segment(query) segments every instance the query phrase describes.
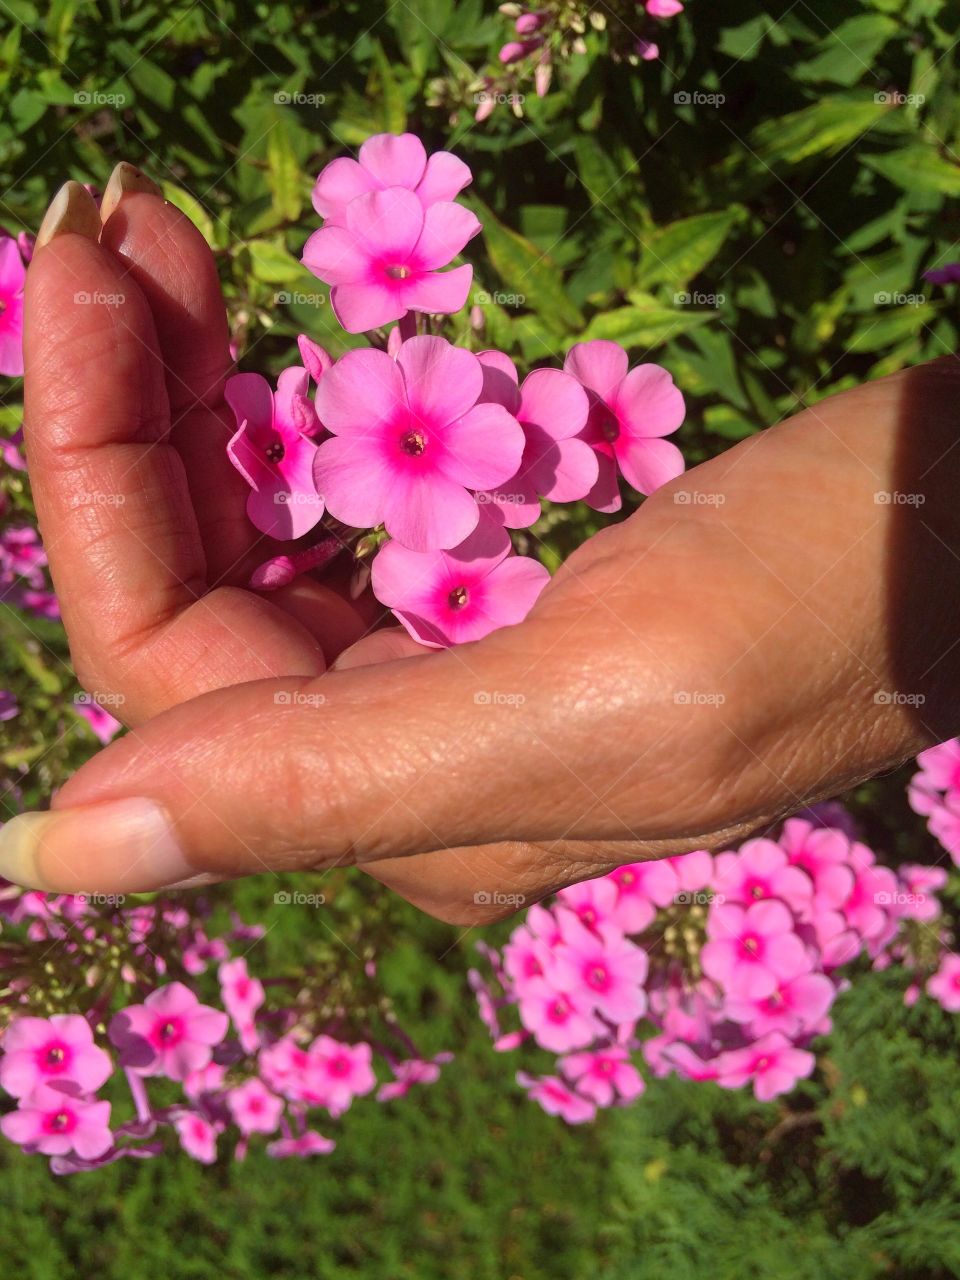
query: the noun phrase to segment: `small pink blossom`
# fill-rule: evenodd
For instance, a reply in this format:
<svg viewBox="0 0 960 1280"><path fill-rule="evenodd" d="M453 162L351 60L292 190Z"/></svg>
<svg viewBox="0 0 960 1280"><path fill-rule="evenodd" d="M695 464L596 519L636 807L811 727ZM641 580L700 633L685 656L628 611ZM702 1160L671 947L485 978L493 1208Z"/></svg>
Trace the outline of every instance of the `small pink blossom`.
<svg viewBox="0 0 960 1280"><path fill-rule="evenodd" d="M624 1103L633 1101L644 1092L645 1084L640 1074L630 1061L627 1049L622 1046L612 1046L607 1049L570 1054L560 1060L561 1071L581 1093L590 1098L600 1107L609 1107L618 1096Z"/></svg>
<svg viewBox="0 0 960 1280"><path fill-rule="evenodd" d="M588 423L582 437L598 455L599 479L585 500L596 509L609 512L620 510L621 503L615 474L618 466L629 483L638 491L647 495L684 472L683 458L677 446L663 439L681 425L685 412L684 399L666 370L654 364L642 364L629 371L627 353L617 344L603 339L573 345L566 358L563 370L576 378L589 392L591 405Z"/></svg>
<svg viewBox="0 0 960 1280"><path fill-rule="evenodd" d="M443 272L480 228L479 220L469 210L451 201L439 201L425 206L417 195L400 185L355 196L345 207L342 224L329 222L310 236L304 247L302 261L309 271L331 286L330 301L338 320L349 334L373 330L404 317L409 311L444 314L459 311L466 302L472 280L472 267L466 264Z"/></svg>
<svg viewBox="0 0 960 1280"><path fill-rule="evenodd" d="M543 1048L559 1053L587 1046L602 1030L602 1025L585 1009L578 1004L573 995L555 990L545 980L535 980L529 982L524 990L519 993L519 1014L521 1022Z"/></svg>
<svg viewBox="0 0 960 1280"><path fill-rule="evenodd" d="M309 1130L299 1136L279 1139L267 1145L267 1155L275 1158L304 1157L329 1154L336 1148L336 1143L314 1130Z"/></svg>
<svg viewBox="0 0 960 1280"><path fill-rule="evenodd" d="M441 1065L452 1060L453 1054L443 1052L431 1060L411 1059L394 1064L394 1080L387 1082L380 1087L376 1095L378 1101L389 1101L406 1095L414 1084L432 1084L439 1078Z"/></svg>
<svg viewBox="0 0 960 1280"><path fill-rule="evenodd" d="M217 1157L217 1141L218 1129L207 1119L195 1112L188 1112L176 1116L173 1121L182 1148L189 1156L203 1164L214 1164Z"/></svg>
<svg viewBox="0 0 960 1280"><path fill-rule="evenodd" d="M943 956L939 969L927 982L926 987L927 993L936 999L946 1011L953 1013L960 1012L960 956L950 953Z"/></svg>
<svg viewBox="0 0 960 1280"><path fill-rule="evenodd" d="M425 208L435 203L452 201L472 179L471 171L465 163L449 152L441 151L428 156L420 139L411 133L396 135L385 133L370 137L361 146L356 160L346 157L336 158L322 170L313 189L313 206L327 226L344 225L348 204L358 196L395 187L407 188L416 194Z"/></svg>
<svg viewBox="0 0 960 1280"><path fill-rule="evenodd" d="M591 1121L595 1117L596 1107L592 1102L576 1093L557 1076L548 1076L540 1078L533 1077L523 1072L517 1072L517 1082L528 1091L528 1095L540 1104L544 1111L551 1115L558 1115L569 1124L578 1124Z"/></svg>
<svg viewBox="0 0 960 1280"><path fill-rule="evenodd" d="M73 705L76 714L87 722L97 739L106 746L124 727L120 721L104 708L102 704L89 695L82 695L75 700Z"/></svg>
<svg viewBox="0 0 960 1280"><path fill-rule="evenodd" d="M274 1133L278 1127L284 1108L284 1101L269 1091L259 1079L254 1078L246 1081L241 1085L228 1091L226 1095L227 1106L233 1119L243 1134L262 1133Z"/></svg>
<svg viewBox="0 0 960 1280"><path fill-rule="evenodd" d="M612 915L613 922L626 933L640 933L651 924L656 915L655 906L646 891L643 873L645 864L627 864L619 867L609 874L608 879L616 887L617 893Z"/></svg>
<svg viewBox="0 0 960 1280"><path fill-rule="evenodd" d="M565 945L554 954L551 979L561 991L568 993L582 1010L593 1010L613 1023L628 1022L641 1016L646 1008L646 994L643 984L647 976L648 962L646 953L627 939L613 926L601 925L596 932L586 928L578 921L572 921L564 930Z"/></svg>
<svg viewBox="0 0 960 1280"><path fill-rule="evenodd" d="M675 16L683 12L684 6L681 0L646 0L645 8L648 14L653 17L667 19Z"/></svg>
<svg viewBox="0 0 960 1280"><path fill-rule="evenodd" d="M336 1116L347 1110L355 1097L370 1093L376 1087L376 1079L371 1066L372 1053L370 1045L362 1042L352 1045L342 1043L326 1035L319 1035L309 1048L311 1088L318 1102Z"/></svg>
<svg viewBox="0 0 960 1280"><path fill-rule="evenodd" d="M0 375L11 377L21 377L24 370L22 345L23 337L23 301L26 271L23 258L17 240L5 233L0 232Z"/></svg>
<svg viewBox="0 0 960 1280"><path fill-rule="evenodd" d="M317 390L317 408L324 423L334 436L319 446L314 471L316 486L333 516L360 529L384 524L388 533L409 549L422 552L456 547L476 529L481 513L470 490L488 488L510 478L520 463L524 438L520 425L501 405L477 403L483 387L483 368L476 356L438 337L418 336L403 343L396 360L374 348L349 351L324 376Z"/></svg>
<svg viewBox="0 0 960 1280"><path fill-rule="evenodd" d="M38 1152L45 1155L66 1155L72 1152L83 1160L93 1160L105 1154L112 1144L112 1136L109 1126L111 1104L105 1101L90 1101L66 1092L63 1086L41 1085L26 1098L21 1099L17 1110L0 1117L0 1130L7 1139L21 1146L29 1153Z"/></svg>
<svg viewBox="0 0 960 1280"><path fill-rule="evenodd" d="M759 998L728 997L725 1008L729 1016L737 1022L749 1024L753 1035L762 1036L771 1031L780 1031L791 1038L803 1031L811 1032L818 1028L833 1001L836 991L833 983L824 975L810 972L800 974L788 979L780 979L771 993Z"/></svg>
<svg viewBox="0 0 960 1280"><path fill-rule="evenodd" d="M160 987L147 996L143 1004L128 1007L114 1016L109 1027L110 1038L120 1051L122 1066L143 1076L163 1075L174 1080L184 1080L189 1074L205 1067L211 1060L213 1048L223 1040L228 1031L229 1021L226 1013L201 1004L194 993L181 983L176 982Z"/></svg>
<svg viewBox="0 0 960 1280"><path fill-rule="evenodd" d="M716 860L715 889L728 901L748 905L752 902L774 898L781 900L797 913L808 904L813 892L813 884L809 876L798 868L790 865L785 851L774 840L762 839L747 840L735 853L721 853Z"/></svg>
<svg viewBox="0 0 960 1280"><path fill-rule="evenodd" d="M773 1032L748 1047L723 1053L718 1061L718 1083L725 1088L738 1088L749 1082L753 1083L755 1096L761 1101L768 1101L793 1089L798 1080L811 1075L816 1064L813 1053L793 1047L785 1035Z"/></svg>
<svg viewBox="0 0 960 1280"><path fill-rule="evenodd" d="M25 1098L41 1086L67 1080L82 1093L93 1093L103 1085L114 1069L109 1054L95 1045L91 1026L83 1016L55 1014L48 1019L36 1017L22 1017L14 1019L4 1033L2 1043L3 1055L0 1059L0 1085L14 1097Z"/></svg>
<svg viewBox="0 0 960 1280"><path fill-rule="evenodd" d="M321 517L324 509L313 482L313 465L318 446L309 436L319 430L316 412L307 395L308 377L306 369L292 366L280 374L275 394L266 379L255 373L240 373L226 380L225 397L236 418L237 430L226 448L231 461L251 488L246 511L252 524L262 532L281 539L296 539L311 530Z"/></svg>
<svg viewBox="0 0 960 1280"><path fill-rule="evenodd" d="M811 968L802 942L793 930L793 919L788 909L778 901L760 901L745 909L733 904L714 905L711 909L707 924L708 940L701 950L700 958L704 973L729 993L749 999L760 999L776 989L778 979L790 978Z"/></svg>

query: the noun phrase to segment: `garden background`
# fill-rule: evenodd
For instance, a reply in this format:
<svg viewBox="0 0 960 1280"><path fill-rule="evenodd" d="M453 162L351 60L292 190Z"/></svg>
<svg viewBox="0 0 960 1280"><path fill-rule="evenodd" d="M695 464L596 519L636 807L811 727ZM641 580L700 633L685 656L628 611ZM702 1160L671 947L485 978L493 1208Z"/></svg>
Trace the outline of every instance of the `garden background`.
<svg viewBox="0 0 960 1280"><path fill-rule="evenodd" d="M486 339L525 363L557 359L575 339L607 336L669 368L689 400L680 442L691 464L837 390L957 348L957 313L951 290L926 285L920 273L957 257L960 127L956 49L960 15L951 0L696 0L658 33L660 57L637 65L611 56L619 14L631 22L637 5L619 0L593 6L606 22L585 28L585 50L558 64L544 98L519 77L485 121L473 117L511 23L485 0L402 0L332 4L0 0L0 226L34 232L53 191L68 177L102 186L118 159L140 163L196 222L217 252L241 366L276 374L290 359L300 331L340 353L345 337L297 257L316 220L308 196L318 169L376 132L412 130L472 165L469 202L484 221L484 235L467 248ZM624 1278L777 1276L932 1280L960 1274L957 1020L928 999L907 1010L898 971L864 972L834 1007L835 1028L789 1109L691 1081L656 1081L634 1107L602 1112L595 1124L573 1129L543 1114L514 1086L512 1061L494 1054L465 979L478 936L500 941L509 928L463 931L428 920L352 872L307 885L327 895L324 909L274 905L278 880L264 877L221 892L244 917L265 922L263 968L276 969L353 931L378 945L381 983L430 1052L453 1048L458 1058L435 1085L393 1105L355 1107L341 1121L337 1151L323 1160L270 1162L260 1154L207 1169L178 1154L58 1181L43 1162L0 1142L3 1272L25 1276L326 1277ZM14 691L23 713L4 730L2 765L34 808L97 744L76 715L61 628L0 607L0 687ZM906 769L847 798L872 844L890 861L944 862L946 856L905 802ZM547 541L555 562L598 525L581 504L557 513ZM22 523L31 511L27 477L4 469L5 521ZM9 437L20 425L20 382L4 380L0 428ZM956 874L944 900L960 903Z"/></svg>

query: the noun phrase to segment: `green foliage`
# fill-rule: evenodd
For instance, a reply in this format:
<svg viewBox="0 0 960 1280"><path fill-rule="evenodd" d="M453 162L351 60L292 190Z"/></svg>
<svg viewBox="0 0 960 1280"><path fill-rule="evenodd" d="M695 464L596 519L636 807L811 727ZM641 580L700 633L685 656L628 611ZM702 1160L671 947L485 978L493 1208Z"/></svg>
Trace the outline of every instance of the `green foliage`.
<svg viewBox="0 0 960 1280"><path fill-rule="evenodd" d="M316 171L375 131L411 129L469 161L484 233L467 248L482 327L462 320L462 341L501 347L525 362L556 361L583 337L610 337L673 371L691 405L680 443L695 462L840 388L957 349L957 317L952 292L923 285L922 271L959 257L954 204L960 189L956 44L960 15L953 0L690 0L684 17L662 27L662 61L635 67L607 58L604 34L588 31L589 54L558 66L548 95L527 94L520 120L504 105L477 126L474 93L510 30L492 0L349 0L324 7L297 1L6 0L0 20L0 225L34 231L53 190L68 177L103 185L117 159L141 162L214 247L242 365L275 373L291 360L295 335L305 330L337 354L354 341L335 324L325 289L299 263L303 242L317 224L308 198ZM770 1107L705 1085L654 1081L638 1106L606 1115L587 1130L568 1130L517 1095L509 1059L492 1054L465 985L473 940L359 890L351 875L335 891L341 919L393 939L380 960L382 982L428 1052L451 1047L460 1057L435 1086L384 1108L361 1102L344 1118L337 1152L316 1162L270 1162L256 1150L244 1165L204 1169L177 1155L61 1181L2 1143L5 1271L41 1280L66 1275L205 1277L486 1277L733 1278L938 1280L959 1274L956 1022L925 1001L905 1011L900 974L868 974L841 998L816 1079ZM3 727L2 767L17 774L24 805L39 806L95 744L70 707L76 689L61 628L5 611L0 619L0 687L12 689L23 708L13 739ZM861 788L851 800L872 841L894 860L933 861L931 843L904 804L902 774ZM274 881L236 886L229 901L269 926L262 962L280 972L310 947L336 947L320 921L273 908ZM553 566L601 522L583 506L547 512L545 557ZM13 472L2 479L8 521L32 517L28 481ZM0 409L3 434L19 426L19 386L10 384Z"/></svg>

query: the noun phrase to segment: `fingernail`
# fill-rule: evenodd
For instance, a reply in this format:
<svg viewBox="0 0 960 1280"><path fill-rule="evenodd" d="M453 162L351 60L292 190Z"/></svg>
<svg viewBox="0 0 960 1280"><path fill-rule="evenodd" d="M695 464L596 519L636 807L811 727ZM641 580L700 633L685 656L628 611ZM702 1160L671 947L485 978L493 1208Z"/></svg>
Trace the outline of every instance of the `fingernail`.
<svg viewBox="0 0 960 1280"><path fill-rule="evenodd" d="M76 233L95 240L100 236L100 216L94 199L80 183L69 180L59 189L47 210L37 234L35 248L39 249L58 236L67 233Z"/></svg>
<svg viewBox="0 0 960 1280"><path fill-rule="evenodd" d="M137 192L149 194L162 197L162 190L155 182L134 166L126 162L119 162L111 173L102 197L100 208L100 219L104 224L120 203L124 196Z"/></svg>
<svg viewBox="0 0 960 1280"><path fill-rule="evenodd" d="M131 798L71 809L18 815L0 829L0 876L26 888L59 893L90 893L146 892L190 879L198 873L185 857L169 817L163 808L147 798Z"/></svg>

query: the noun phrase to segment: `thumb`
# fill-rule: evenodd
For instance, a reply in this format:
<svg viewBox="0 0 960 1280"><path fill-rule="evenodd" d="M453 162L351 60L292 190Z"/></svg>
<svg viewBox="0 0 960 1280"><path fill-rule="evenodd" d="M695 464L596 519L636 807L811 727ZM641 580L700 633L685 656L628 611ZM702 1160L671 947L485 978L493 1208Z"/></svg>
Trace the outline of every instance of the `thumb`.
<svg viewBox="0 0 960 1280"><path fill-rule="evenodd" d="M576 711L567 704L556 664L532 678L530 653L544 653L546 645L517 642L529 623L476 645L304 679L261 680L205 694L159 716L111 745L85 765L57 795L52 812L17 816L0 831L0 875L17 883L51 892L137 892L178 884L200 875L216 879L271 870L319 868L510 839L554 839L589 829L591 835L625 838L631 834L597 795L602 789L583 766L604 729L589 698L579 698Z"/></svg>

